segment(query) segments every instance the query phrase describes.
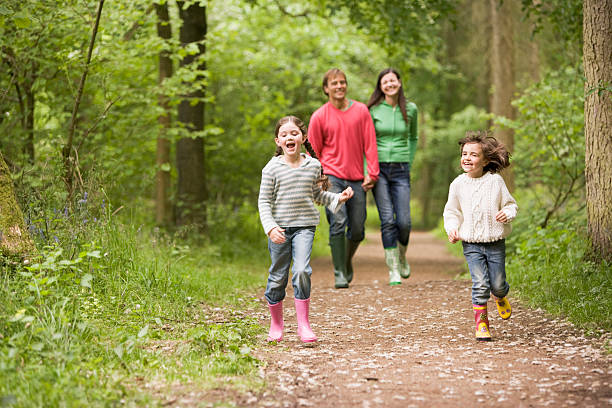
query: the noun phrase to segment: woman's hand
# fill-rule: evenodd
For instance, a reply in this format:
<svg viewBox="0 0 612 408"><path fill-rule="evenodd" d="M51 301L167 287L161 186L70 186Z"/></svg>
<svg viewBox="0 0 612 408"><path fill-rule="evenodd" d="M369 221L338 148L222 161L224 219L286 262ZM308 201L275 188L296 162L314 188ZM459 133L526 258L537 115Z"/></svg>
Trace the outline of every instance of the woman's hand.
<svg viewBox="0 0 612 408"><path fill-rule="evenodd" d="M340 196L338 201L341 203L343 203L347 201L352 197L354 193L351 187L347 187L345 190L340 193Z"/></svg>
<svg viewBox="0 0 612 408"><path fill-rule="evenodd" d="M281 244L285 242L286 240L284 233L285 230L279 227L274 227L268 234L269 237L272 242L276 244Z"/></svg>

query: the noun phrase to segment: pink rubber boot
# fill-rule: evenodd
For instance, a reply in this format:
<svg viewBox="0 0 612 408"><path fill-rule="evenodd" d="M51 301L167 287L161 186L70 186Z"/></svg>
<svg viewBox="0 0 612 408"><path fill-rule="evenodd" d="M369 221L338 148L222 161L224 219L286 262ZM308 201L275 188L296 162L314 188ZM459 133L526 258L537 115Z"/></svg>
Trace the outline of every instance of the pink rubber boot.
<svg viewBox="0 0 612 408"><path fill-rule="evenodd" d="M283 308L282 301L275 304L268 303L269 308L271 316L271 320L269 332L268 336L267 341L271 342L274 341L281 341L283 336L284 323L283 318Z"/></svg>
<svg viewBox="0 0 612 408"><path fill-rule="evenodd" d="M303 343L309 343L316 342L317 338L311 329L309 322L309 307L310 299L305 299L303 300L295 298L295 304L298 327L297 331Z"/></svg>

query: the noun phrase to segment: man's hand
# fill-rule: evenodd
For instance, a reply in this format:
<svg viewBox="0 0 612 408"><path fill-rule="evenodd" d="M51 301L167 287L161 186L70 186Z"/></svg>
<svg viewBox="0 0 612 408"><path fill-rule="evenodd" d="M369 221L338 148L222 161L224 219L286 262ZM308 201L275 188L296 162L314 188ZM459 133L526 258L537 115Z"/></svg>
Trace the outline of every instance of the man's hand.
<svg viewBox="0 0 612 408"><path fill-rule="evenodd" d="M276 244L281 244L285 242L286 240L284 233L285 230L279 227L274 227L268 234L269 237L272 242Z"/></svg>
<svg viewBox="0 0 612 408"><path fill-rule="evenodd" d="M367 192L368 191L372 189L376 183L376 182L372 180L369 176L370 175L365 175L362 185L363 190Z"/></svg>

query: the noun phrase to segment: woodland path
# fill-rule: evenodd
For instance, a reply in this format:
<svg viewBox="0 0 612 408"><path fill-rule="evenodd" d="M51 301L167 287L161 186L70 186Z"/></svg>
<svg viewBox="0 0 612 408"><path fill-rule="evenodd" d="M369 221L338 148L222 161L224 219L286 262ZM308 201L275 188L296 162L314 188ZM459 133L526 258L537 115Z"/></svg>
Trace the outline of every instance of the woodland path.
<svg viewBox="0 0 612 408"><path fill-rule="evenodd" d="M570 324L560 319L553 319L541 311L526 308L510 296L513 312L511 319L502 322L493 303L488 304L493 342L475 342L470 297L471 281L452 279L462 269L463 261L449 254L443 242L424 232L413 232L407 256L412 267L412 276L401 285L390 287L379 235L372 233L357 251L355 262L355 278L349 289L334 290L330 256L313 260L313 286L311 308L311 324L320 341L313 347L303 347L297 337L292 289L289 285L285 302L285 335L281 344L267 345L264 338L256 354L264 363L260 373L268 383L267 390L259 395L247 393L234 400L238 406L261 407L467 407L489 406L522 407L612 407L612 356L603 351L603 339L586 338ZM268 327L268 315L262 300L261 324Z"/></svg>

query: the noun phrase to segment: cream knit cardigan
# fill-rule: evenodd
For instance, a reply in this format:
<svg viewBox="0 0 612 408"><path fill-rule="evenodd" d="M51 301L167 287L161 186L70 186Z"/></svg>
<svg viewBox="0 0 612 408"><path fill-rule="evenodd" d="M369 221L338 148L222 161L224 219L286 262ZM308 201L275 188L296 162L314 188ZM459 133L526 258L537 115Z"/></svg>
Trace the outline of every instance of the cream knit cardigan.
<svg viewBox="0 0 612 408"><path fill-rule="evenodd" d="M450 184L448 200L445 206L443 215L445 231L458 230L460 239L466 242L477 243L493 242L507 237L511 231L510 223L516 216L518 208L515 200L509 192L502 177L498 174L487 173L478 178L473 178L465 174L460 175ZM495 215L500 210L504 211L508 219L507 223L501 223L495 220Z"/></svg>

